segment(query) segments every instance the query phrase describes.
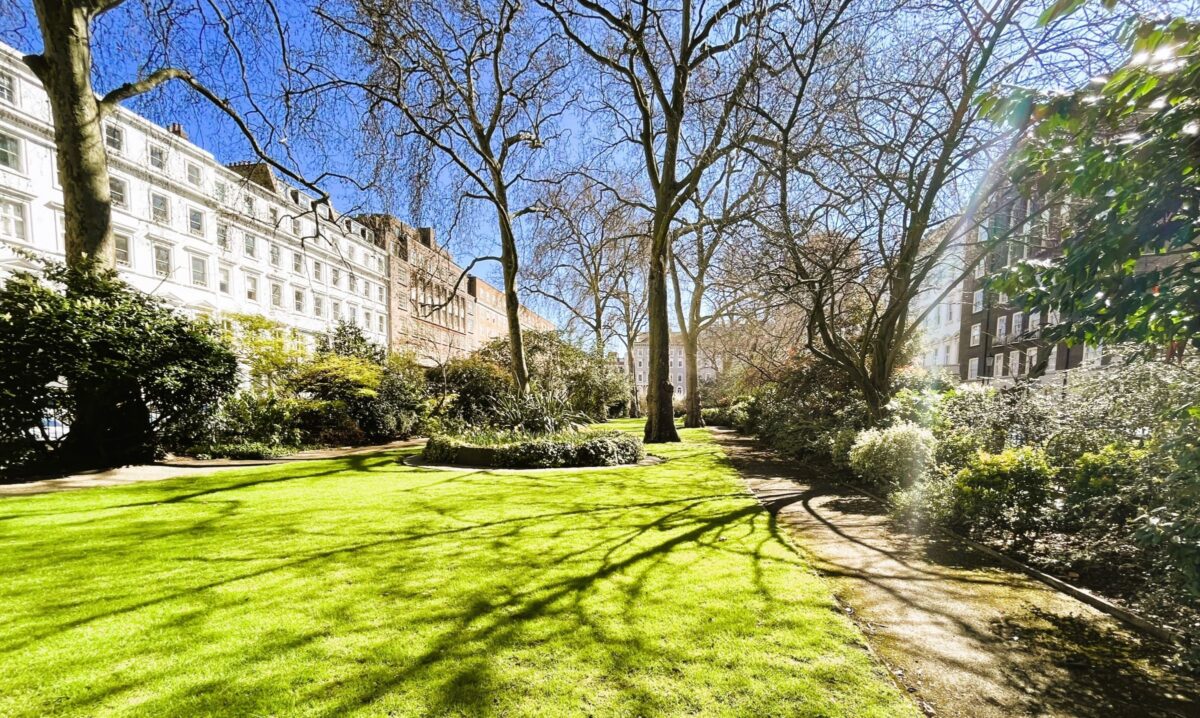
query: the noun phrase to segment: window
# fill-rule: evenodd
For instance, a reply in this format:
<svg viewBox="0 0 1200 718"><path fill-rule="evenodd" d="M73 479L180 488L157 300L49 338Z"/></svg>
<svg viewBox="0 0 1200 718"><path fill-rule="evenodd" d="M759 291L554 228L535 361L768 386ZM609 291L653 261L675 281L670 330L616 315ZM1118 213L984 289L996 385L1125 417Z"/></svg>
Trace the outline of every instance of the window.
<svg viewBox="0 0 1200 718"><path fill-rule="evenodd" d="M340 320L341 316L341 305L339 301L335 300L331 300L331 314L330 318L336 320Z"/></svg>
<svg viewBox="0 0 1200 718"><path fill-rule="evenodd" d="M17 96L16 89L16 79L12 74L5 72L0 72L0 100L10 105L15 105Z"/></svg>
<svg viewBox="0 0 1200 718"><path fill-rule="evenodd" d="M1036 347L1032 347L1026 350L1026 373L1031 373L1037 362L1037 357L1038 351Z"/></svg>
<svg viewBox="0 0 1200 718"><path fill-rule="evenodd" d="M323 279L322 273L323 269L321 262L315 260L313 263L313 278L319 281Z"/></svg>
<svg viewBox="0 0 1200 718"><path fill-rule="evenodd" d="M273 307L280 308L282 307L282 286L277 283L272 283L270 288L271 296L271 303Z"/></svg>
<svg viewBox="0 0 1200 718"><path fill-rule="evenodd" d="M294 272L302 274L304 270L303 265L303 256L298 252L292 252L292 268Z"/></svg>
<svg viewBox="0 0 1200 718"><path fill-rule="evenodd" d="M163 224L169 223L170 219L169 202L168 198L164 195L156 193L151 193L151 217L153 221Z"/></svg>
<svg viewBox="0 0 1200 718"><path fill-rule="evenodd" d="M217 243L220 249L225 250L230 250L230 233L229 226L224 223L218 223L217 228Z"/></svg>
<svg viewBox="0 0 1200 718"><path fill-rule="evenodd" d="M984 290L976 290L973 294L973 312L976 313L983 311L984 307Z"/></svg>
<svg viewBox="0 0 1200 718"><path fill-rule="evenodd" d="M299 236L301 233L301 224L298 218L293 217L291 220L291 230L293 234Z"/></svg>
<svg viewBox="0 0 1200 718"><path fill-rule="evenodd" d="M1004 353L997 353L994 357L993 367L996 376L1007 376L1007 365L1004 360Z"/></svg>
<svg viewBox="0 0 1200 718"><path fill-rule="evenodd" d="M186 169L186 174L188 183L197 187L202 185L203 179L201 168L194 163L188 162Z"/></svg>
<svg viewBox="0 0 1200 718"><path fill-rule="evenodd" d="M986 258L981 258L975 266L974 271L974 278L979 279L983 277L985 272Z"/></svg>
<svg viewBox="0 0 1200 718"><path fill-rule="evenodd" d="M0 133L0 166L2 166L18 172L22 170L21 146L17 138L8 134Z"/></svg>
<svg viewBox="0 0 1200 718"><path fill-rule="evenodd" d="M1001 304L1007 304L1009 300L1008 294L1001 292L998 297L998 302Z"/></svg>
<svg viewBox="0 0 1200 718"><path fill-rule="evenodd" d="M272 227L277 229L279 226L279 210L275 207L269 207L269 213Z"/></svg>
<svg viewBox="0 0 1200 718"><path fill-rule="evenodd" d="M113 125L105 125L105 144L108 149L118 154L122 152L124 148L124 134L123 129Z"/></svg>
<svg viewBox="0 0 1200 718"><path fill-rule="evenodd" d="M126 181L115 177L110 177L109 183L110 185L110 196L113 207L128 208L128 186Z"/></svg>
<svg viewBox="0 0 1200 718"><path fill-rule="evenodd" d="M351 273L348 277L348 290L352 293L357 293L358 290L357 277Z"/></svg>
<svg viewBox="0 0 1200 718"><path fill-rule="evenodd" d="M201 210L195 209L189 209L189 232L196 236L204 236L205 230L204 214Z"/></svg>
<svg viewBox="0 0 1200 718"><path fill-rule="evenodd" d="M969 346L974 347L979 345L981 341L981 323L976 323L972 325L970 332L970 340Z"/></svg>
<svg viewBox="0 0 1200 718"><path fill-rule="evenodd" d="M246 196L243 200L245 213L254 218L256 209L254 197Z"/></svg>
<svg viewBox="0 0 1200 718"><path fill-rule="evenodd" d="M27 239L26 230L26 214L24 205L14 201L0 198L0 237L7 239L19 240L23 241Z"/></svg>
<svg viewBox="0 0 1200 718"><path fill-rule="evenodd" d="M997 319L996 334L995 334L997 341L1003 341L1007 335L1007 317L1000 317Z"/></svg>
<svg viewBox="0 0 1200 718"><path fill-rule="evenodd" d="M376 287L377 301L381 303L385 302L385 291L383 285L377 285Z"/></svg>
<svg viewBox="0 0 1200 718"><path fill-rule="evenodd" d="M303 290L299 289L295 289L293 295L293 308L295 312L300 313L304 312L305 308L305 294Z"/></svg>
<svg viewBox="0 0 1200 718"><path fill-rule="evenodd" d="M338 268L334 267L335 268L331 268L331 284L336 287L340 285L341 273Z"/></svg>
<svg viewBox="0 0 1200 718"><path fill-rule="evenodd" d="M160 244L155 244L153 249L154 263L154 270L156 275L162 277L169 277L171 273L171 251L170 247Z"/></svg>
<svg viewBox="0 0 1200 718"><path fill-rule="evenodd" d="M1020 362L1021 352L1017 351L1011 351L1009 354L1009 374L1014 377L1018 376L1020 373Z"/></svg>
<svg viewBox="0 0 1200 718"><path fill-rule="evenodd" d="M198 256L191 256L190 262L191 264L191 281L193 285L204 287L208 287L208 262L206 258Z"/></svg>
<svg viewBox="0 0 1200 718"><path fill-rule="evenodd" d="M121 266L130 266L130 236L118 234L114 236L114 242L116 259L116 263Z"/></svg>
<svg viewBox="0 0 1200 718"><path fill-rule="evenodd" d="M272 266L279 267L281 263L281 250L277 244L271 243L269 250L270 262Z"/></svg>
<svg viewBox="0 0 1200 718"><path fill-rule="evenodd" d="M218 181L215 186L215 193L218 200L222 202L226 202L228 195L228 187L226 183L222 181Z"/></svg>
<svg viewBox="0 0 1200 718"><path fill-rule="evenodd" d="M1032 333L1037 331L1040 326L1040 311L1032 311L1029 315L1028 331Z"/></svg>
<svg viewBox="0 0 1200 718"><path fill-rule="evenodd" d="M220 267L218 274L218 288L221 293L227 295L231 293L231 273L229 267Z"/></svg>
<svg viewBox="0 0 1200 718"><path fill-rule="evenodd" d="M167 160L166 149L161 146L151 144L148 150L148 157L149 165L154 169L162 171L166 169Z"/></svg>
<svg viewBox="0 0 1200 718"><path fill-rule="evenodd" d="M1054 345L1051 349L1047 363L1046 373L1051 373L1055 371L1057 367L1058 346Z"/></svg>
<svg viewBox="0 0 1200 718"><path fill-rule="evenodd" d="M971 357L968 362L968 372L967 379L974 379L978 378L979 360L977 357Z"/></svg>
<svg viewBox="0 0 1200 718"><path fill-rule="evenodd" d="M313 314L317 317L323 317L324 313L324 298L318 295L314 295L313 304Z"/></svg>
<svg viewBox="0 0 1200 718"><path fill-rule="evenodd" d="M1019 337L1023 331L1023 321L1024 317L1022 312L1016 312L1012 318L1012 332L1015 337Z"/></svg>
<svg viewBox="0 0 1200 718"><path fill-rule="evenodd" d="M246 297L248 301L258 302L258 278L253 275L244 275L246 291Z"/></svg>
<svg viewBox="0 0 1200 718"><path fill-rule="evenodd" d="M381 314L377 316L377 328L380 333L385 331L385 316Z"/></svg>
<svg viewBox="0 0 1200 718"><path fill-rule="evenodd" d="M364 327L369 329L372 323L372 313L368 310L364 310Z"/></svg>

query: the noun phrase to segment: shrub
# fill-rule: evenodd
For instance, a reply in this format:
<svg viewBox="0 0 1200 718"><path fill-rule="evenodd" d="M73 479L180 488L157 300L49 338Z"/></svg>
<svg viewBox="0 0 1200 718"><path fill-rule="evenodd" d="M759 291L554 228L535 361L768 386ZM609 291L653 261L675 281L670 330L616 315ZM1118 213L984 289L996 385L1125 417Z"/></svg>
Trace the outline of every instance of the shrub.
<svg viewBox="0 0 1200 718"><path fill-rule="evenodd" d="M750 419L748 402L743 401L734 403L728 406L712 407L702 409L702 417L706 425L721 426L735 428L742 431L749 425Z"/></svg>
<svg viewBox="0 0 1200 718"><path fill-rule="evenodd" d="M574 409L564 396L559 394L541 393L532 393L522 396L510 395L501 397L497 400L492 421L495 426L514 430L534 435L556 434L571 428L575 425L589 423L589 415Z"/></svg>
<svg viewBox="0 0 1200 718"><path fill-rule="evenodd" d="M450 395L449 404L445 411L446 415L471 424L482 424L490 421L497 403L501 398L512 393L512 385L509 374L499 365L478 357L452 359L432 374L431 379L444 393Z"/></svg>
<svg viewBox="0 0 1200 718"><path fill-rule="evenodd" d="M209 324L184 318L160 300L123 283L114 272L91 266L72 268L48 261L40 276L25 271L11 275L0 290L0 355L0 472L8 475L105 467L153 460L161 450L194 444L220 402L236 388L236 359ZM65 437L50 432L51 426L65 428Z"/></svg>
<svg viewBox="0 0 1200 718"><path fill-rule="evenodd" d="M911 485L897 490L889 496L890 513L894 519L911 531L919 531L938 526L945 526L951 524L954 510L954 480L939 474L926 475Z"/></svg>
<svg viewBox="0 0 1200 718"><path fill-rule="evenodd" d="M644 457L644 450L641 440L634 435L620 432L570 432L552 435L532 436L511 432L480 432L461 436L439 435L429 438L422 455L429 462L474 465L508 468L538 468L608 466L636 463Z"/></svg>
<svg viewBox="0 0 1200 718"><path fill-rule="evenodd" d="M266 444L259 442L241 442L237 443L223 443L207 446L202 449L197 448L189 453L196 454L206 454L214 458L245 459L267 459L280 457L296 452L296 447Z"/></svg>
<svg viewBox="0 0 1200 718"><path fill-rule="evenodd" d="M387 441L411 435L420 421L424 410L424 373L410 357L390 357L385 365L380 365L357 355L323 354L298 368L290 382L290 388L299 396L310 401L303 409L299 421L306 443L337 444L355 444L370 441Z"/></svg>
<svg viewBox="0 0 1200 718"><path fill-rule="evenodd" d="M867 427L868 413L860 392L840 373L819 362L797 360L783 372L779 381L759 387L747 406L748 420L746 428L755 432L769 445L787 455L808 457L829 458L835 433L845 429L860 430Z"/></svg>
<svg viewBox="0 0 1200 718"><path fill-rule="evenodd" d="M1012 540L1026 539L1040 528L1042 515L1046 509L1054 473L1042 451L1031 447L1020 447L993 454L980 451L953 479L951 524L957 529L973 535L1006 534Z"/></svg>
<svg viewBox="0 0 1200 718"><path fill-rule="evenodd" d="M912 424L902 423L889 427L859 432L849 452L849 466L863 479L873 484L887 488L910 486L921 478L932 462L937 442L930 431Z"/></svg>
<svg viewBox="0 0 1200 718"><path fill-rule="evenodd" d="M300 422L305 406L303 401L274 394L258 395L248 391L243 391L223 402L210 425L207 445L249 443L264 444L270 446L295 446L303 443L303 433Z"/></svg>

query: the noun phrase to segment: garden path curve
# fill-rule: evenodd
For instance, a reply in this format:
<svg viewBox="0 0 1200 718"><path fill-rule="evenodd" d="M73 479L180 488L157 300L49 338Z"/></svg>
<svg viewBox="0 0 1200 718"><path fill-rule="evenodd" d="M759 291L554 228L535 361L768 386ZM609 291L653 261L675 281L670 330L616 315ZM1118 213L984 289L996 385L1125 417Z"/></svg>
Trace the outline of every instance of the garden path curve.
<svg viewBox="0 0 1200 718"><path fill-rule="evenodd" d="M335 447L307 450L281 457L266 459L221 459L201 460L182 458L149 464L127 466L104 470L88 471L70 475L32 481L6 483L4 477L0 475L0 498L8 496L25 496L81 489L114 486L192 476L208 475L253 466L340 458L346 456L372 453L423 444L424 439L412 439L377 445L353 447Z"/></svg>
<svg viewBox="0 0 1200 718"><path fill-rule="evenodd" d="M1200 685L1163 670L1167 647L1134 633L1108 615L1017 572L1006 569L961 542L946 538L919 538L895 530L878 502L798 462L786 460L732 431L714 430L715 437L757 498L788 531L797 546L830 581L843 609L861 626L873 648L928 715L967 718L1014 718L1021 715L1092 718L1200 716Z"/></svg>

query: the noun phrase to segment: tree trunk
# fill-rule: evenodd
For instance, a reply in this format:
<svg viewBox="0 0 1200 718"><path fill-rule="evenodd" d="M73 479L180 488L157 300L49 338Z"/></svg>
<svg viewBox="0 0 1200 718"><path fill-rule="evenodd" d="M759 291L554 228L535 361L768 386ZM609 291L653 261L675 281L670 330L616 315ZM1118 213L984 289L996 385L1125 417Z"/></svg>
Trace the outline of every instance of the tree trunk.
<svg viewBox="0 0 1200 718"><path fill-rule="evenodd" d="M663 207L656 214L648 280L648 335L649 339L648 396L648 414L644 436L646 443L679 442L679 436L674 424L673 405L674 388L670 381L670 336L668 306L667 278L669 251L668 213Z"/></svg>
<svg viewBox="0 0 1200 718"><path fill-rule="evenodd" d="M704 426L699 388L698 359L698 336L690 332L685 332L686 395L686 403L685 428L699 428Z"/></svg>
<svg viewBox="0 0 1200 718"><path fill-rule="evenodd" d="M42 55L26 56L25 61L42 83L48 95L53 122L59 182L63 191L66 263L76 267L86 258L95 259L100 267L115 268L115 245L112 232L109 176L98 100L91 84L92 67L90 25L92 13L81 4L60 0L34 0L44 46Z"/></svg>
<svg viewBox="0 0 1200 718"><path fill-rule="evenodd" d="M626 345L627 349L626 354L627 373L630 384L630 400L627 414L631 418L640 418L642 414L636 374L635 360L632 348L635 337L629 337Z"/></svg>
<svg viewBox="0 0 1200 718"><path fill-rule="evenodd" d="M503 189L502 178L497 174L493 177L497 182L499 202L497 206L501 239L501 260L503 271L505 306L514 384L518 394L524 397L529 391L530 383L520 324L520 304L516 289L516 283L519 270L519 259L514 235L507 207L507 196Z"/></svg>

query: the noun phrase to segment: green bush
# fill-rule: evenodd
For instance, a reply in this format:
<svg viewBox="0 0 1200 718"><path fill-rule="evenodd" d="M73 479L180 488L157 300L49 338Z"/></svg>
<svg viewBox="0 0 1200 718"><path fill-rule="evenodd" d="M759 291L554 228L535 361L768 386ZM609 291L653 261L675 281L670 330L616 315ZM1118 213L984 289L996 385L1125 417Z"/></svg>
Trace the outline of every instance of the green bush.
<svg viewBox="0 0 1200 718"><path fill-rule="evenodd" d="M748 422L745 428L757 434L766 443L786 455L829 459L835 435L844 430L858 431L867 427L868 413L860 392L840 373L819 362L797 360L781 373L779 381L759 387L747 405Z"/></svg>
<svg viewBox="0 0 1200 718"><path fill-rule="evenodd" d="M430 381L449 399L443 413L447 416L471 424L484 424L491 421L497 402L503 397L513 393L510 375L499 364L477 357L470 357L450 360L442 367L431 372Z"/></svg>
<svg viewBox="0 0 1200 718"><path fill-rule="evenodd" d="M890 427L866 430L858 434L849 452L849 464L856 474L866 481L887 489L910 486L919 480L931 465L936 447L936 441L930 431L912 424L902 423Z"/></svg>
<svg viewBox="0 0 1200 718"><path fill-rule="evenodd" d="M275 445L258 442L240 442L215 444L193 450L188 453L199 454L205 454L214 458L245 459L268 459L281 457L296 452L298 448L290 446Z"/></svg>
<svg viewBox="0 0 1200 718"><path fill-rule="evenodd" d="M702 417L706 425L729 427L744 431L750 422L749 402L743 401L724 406L712 407L702 409Z"/></svg>
<svg viewBox="0 0 1200 718"><path fill-rule="evenodd" d="M1023 540L1035 535L1042 525L1042 518L1047 508L1054 473L1042 450L1030 447L1020 447L995 454L978 452L953 479L951 521L954 528L979 537L994 535L1006 536L1012 541Z"/></svg>
<svg viewBox="0 0 1200 718"><path fill-rule="evenodd" d="M570 432L541 436L532 436L509 432L485 432L460 436L438 435L430 437L423 451L423 458L434 463L476 465L503 468L544 468L598 466L611 466L636 463L645 457L642 441L634 435L620 432Z"/></svg>
<svg viewBox="0 0 1200 718"><path fill-rule="evenodd" d="M114 272L91 267L71 268L48 262L40 275L16 271L0 289L0 447L0 473L11 475L96 468L151 461L160 451L195 444L219 403L236 388L237 360L208 323L190 321L157 298L124 284ZM65 437L49 431L51 426L65 429Z"/></svg>
<svg viewBox="0 0 1200 718"><path fill-rule="evenodd" d="M532 393L522 396L510 395L501 397L497 400L491 421L494 426L534 435L556 434L572 428L576 425L589 423L589 416L583 412L575 410L564 396L550 393Z"/></svg>
<svg viewBox="0 0 1200 718"><path fill-rule="evenodd" d="M360 356L333 354L323 354L297 368L289 383L292 392L310 402L302 406L299 422L306 443L335 444L339 445L389 441L411 435L423 417L425 384L423 372L410 357L393 356L383 366Z"/></svg>

